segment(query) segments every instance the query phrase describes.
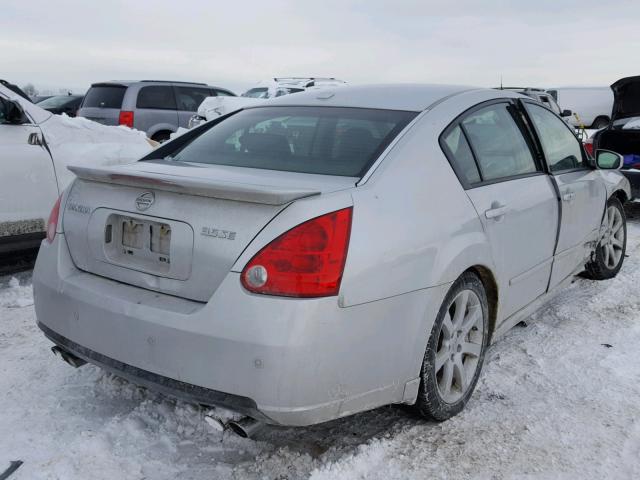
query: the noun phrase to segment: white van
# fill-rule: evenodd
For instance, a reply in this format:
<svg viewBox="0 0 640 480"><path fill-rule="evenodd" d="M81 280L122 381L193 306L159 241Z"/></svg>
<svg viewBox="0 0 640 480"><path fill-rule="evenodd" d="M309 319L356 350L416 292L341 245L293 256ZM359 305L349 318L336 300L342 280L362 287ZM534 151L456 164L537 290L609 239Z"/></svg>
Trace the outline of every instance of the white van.
<svg viewBox="0 0 640 480"><path fill-rule="evenodd" d="M613 105L613 95L609 87L565 87L549 89L547 91L552 94L561 108L570 110L575 114L568 120L572 125L577 126L583 125L588 128L599 129L606 127L609 123ZM577 114L578 118L574 115Z"/></svg>

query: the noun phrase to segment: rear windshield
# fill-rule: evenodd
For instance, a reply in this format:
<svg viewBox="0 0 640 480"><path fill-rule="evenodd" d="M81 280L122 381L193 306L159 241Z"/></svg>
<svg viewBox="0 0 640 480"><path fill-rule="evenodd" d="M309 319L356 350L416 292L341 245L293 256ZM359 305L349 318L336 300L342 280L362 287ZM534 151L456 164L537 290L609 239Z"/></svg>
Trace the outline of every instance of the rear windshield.
<svg viewBox="0 0 640 480"><path fill-rule="evenodd" d="M37 104L42 108L57 108L61 107L78 100L78 97L72 96L57 96L51 97L40 102Z"/></svg>
<svg viewBox="0 0 640 480"><path fill-rule="evenodd" d="M214 125L167 158L175 161L255 168L305 173L361 177L393 138L416 116L416 112L330 107L284 107L263 107L244 110Z"/></svg>
<svg viewBox="0 0 640 480"><path fill-rule="evenodd" d="M121 109L123 98L127 88L123 86L93 86L88 91L83 101L82 108L112 108Z"/></svg>

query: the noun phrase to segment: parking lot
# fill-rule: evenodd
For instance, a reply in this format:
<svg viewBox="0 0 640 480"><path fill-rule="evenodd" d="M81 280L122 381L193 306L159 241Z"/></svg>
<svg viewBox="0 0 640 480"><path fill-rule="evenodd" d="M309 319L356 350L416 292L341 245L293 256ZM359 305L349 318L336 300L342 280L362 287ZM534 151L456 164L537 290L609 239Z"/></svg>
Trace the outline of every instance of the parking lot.
<svg viewBox="0 0 640 480"><path fill-rule="evenodd" d="M516 327L489 350L487 365L467 410L441 425L422 421L395 407L383 408L309 428L265 428L253 441L217 432L204 421L205 409L153 394L89 365L75 371L52 355L50 345L35 326L30 271L0 278L0 443L2 457L25 462L11 479L204 479L292 479L421 478L484 478L488 479L637 478L640 474L640 406L637 401L640 395L640 305L637 294L640 281L640 206L634 203L627 208L629 219L628 257L620 274L613 281L597 282L579 278L524 326Z"/></svg>

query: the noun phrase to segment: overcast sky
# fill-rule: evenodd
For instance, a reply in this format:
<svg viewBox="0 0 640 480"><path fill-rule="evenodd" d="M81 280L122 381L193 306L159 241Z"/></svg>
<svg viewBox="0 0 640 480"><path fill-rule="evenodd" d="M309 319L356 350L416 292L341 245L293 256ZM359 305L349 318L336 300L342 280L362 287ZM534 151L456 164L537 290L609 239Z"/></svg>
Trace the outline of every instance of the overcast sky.
<svg viewBox="0 0 640 480"><path fill-rule="evenodd" d="M0 77L22 85L30 81L39 88L67 87L83 91L93 82L114 79L168 79L201 81L238 90L274 76L335 76L353 83L410 82L454 83L496 87L503 76L505 86L607 85L624 76L640 74L640 1L614 0L449 1L409 0L231 0L221 1L191 0L104 0L100 2L81 0L1 0L0 5Z"/></svg>

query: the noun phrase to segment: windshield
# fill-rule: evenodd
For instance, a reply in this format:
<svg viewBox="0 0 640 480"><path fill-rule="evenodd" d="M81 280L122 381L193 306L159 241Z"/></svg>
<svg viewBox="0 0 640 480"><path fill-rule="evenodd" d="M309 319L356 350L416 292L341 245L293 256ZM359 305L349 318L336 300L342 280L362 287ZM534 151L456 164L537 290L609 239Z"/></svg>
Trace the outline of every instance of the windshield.
<svg viewBox="0 0 640 480"><path fill-rule="evenodd" d="M626 118L621 118L613 121L611 127L612 129L635 130L640 129L640 117L630 117Z"/></svg>
<svg viewBox="0 0 640 480"><path fill-rule="evenodd" d="M249 90L242 94L243 97L256 98L268 98L268 88L264 87L265 88L253 88Z"/></svg>
<svg viewBox="0 0 640 480"><path fill-rule="evenodd" d="M58 108L63 106L75 100L78 97L66 95L64 96L57 96L48 98L38 103L38 106L42 108Z"/></svg>
<svg viewBox="0 0 640 480"><path fill-rule="evenodd" d="M358 177L362 176L389 143L418 113L413 112L333 107L283 107L254 108L241 111L213 126L166 159L182 162L212 164L306 173Z"/></svg>

